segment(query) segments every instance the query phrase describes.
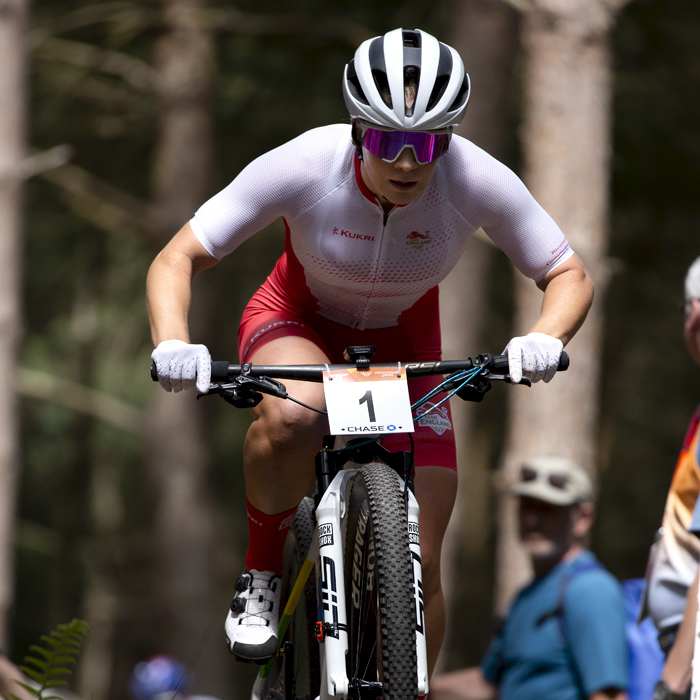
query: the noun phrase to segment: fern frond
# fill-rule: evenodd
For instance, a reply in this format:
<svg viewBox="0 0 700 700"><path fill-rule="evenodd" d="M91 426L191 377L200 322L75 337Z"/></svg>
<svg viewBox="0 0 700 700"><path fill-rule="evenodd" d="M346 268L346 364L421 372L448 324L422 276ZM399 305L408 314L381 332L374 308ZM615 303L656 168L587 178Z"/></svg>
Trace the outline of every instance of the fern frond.
<svg viewBox="0 0 700 700"><path fill-rule="evenodd" d="M50 689L69 686L67 680L57 677L70 675L73 670L65 666L75 665L87 633L89 629L89 623L76 618L69 623L59 625L47 635L42 635L40 639L47 646L32 645L29 650L40 654L43 659L27 655L24 660L26 665L20 667L24 673L38 684L39 688L34 688L26 684L15 681L38 700L61 700L58 696L44 693ZM7 694L13 700L20 700L15 695Z"/></svg>
<svg viewBox="0 0 700 700"><path fill-rule="evenodd" d="M32 668L22 665L24 666L20 666L20 670L26 674L29 677L36 682L41 685L45 678L45 674L39 672Z"/></svg>
<svg viewBox="0 0 700 700"><path fill-rule="evenodd" d="M58 664L62 664L67 663L76 664L78 660L71 656L64 655L62 656L57 656L53 663Z"/></svg>
<svg viewBox="0 0 700 700"><path fill-rule="evenodd" d="M41 671L46 672L49 667L49 661L43 661L34 657L25 656L25 663L30 663L37 667Z"/></svg>
<svg viewBox="0 0 700 700"><path fill-rule="evenodd" d="M53 639L47 635L41 635L40 640L45 642L47 643L54 648L56 648L60 647L60 642L56 641L58 640Z"/></svg>
<svg viewBox="0 0 700 700"><path fill-rule="evenodd" d="M39 698L39 692L36 688L25 683L19 681L15 681L15 682L34 697ZM11 693L7 693L8 697L12 700L22 700Z"/></svg>
<svg viewBox="0 0 700 700"><path fill-rule="evenodd" d="M38 693L39 693L38 689L33 686L30 686L30 685L20 681L15 681L16 683L29 692L33 695L38 697Z"/></svg>
<svg viewBox="0 0 700 700"><path fill-rule="evenodd" d="M37 645L32 645L28 648L30 652L36 652L42 655L48 660L49 660L50 656L50 652L45 649L44 647Z"/></svg>

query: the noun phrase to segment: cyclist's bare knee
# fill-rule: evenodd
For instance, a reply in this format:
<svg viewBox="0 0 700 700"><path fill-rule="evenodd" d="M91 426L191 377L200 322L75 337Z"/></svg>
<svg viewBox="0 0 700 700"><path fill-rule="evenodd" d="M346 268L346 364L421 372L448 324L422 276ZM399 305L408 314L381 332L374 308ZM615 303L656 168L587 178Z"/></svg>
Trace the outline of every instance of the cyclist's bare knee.
<svg viewBox="0 0 700 700"><path fill-rule="evenodd" d="M295 444L313 445L317 449L316 442L320 440L327 430L327 420L324 416L289 400L267 397L252 411L257 423L253 433L269 442L270 448L274 451L281 449L294 449ZM255 352L251 359L252 364L272 365L277 364L322 364L329 361L324 352L309 339L296 336L291 336L276 339L265 345ZM316 409L325 410L325 403L322 385L296 381L284 381L288 395Z"/></svg>
<svg viewBox="0 0 700 700"><path fill-rule="evenodd" d="M314 446L316 450L320 449L320 441L324 434L328 432L328 424L325 416L290 401L266 397L255 410L256 423L252 427L256 436L266 441L273 452L292 449L297 444L308 446ZM312 387L315 391L296 391L296 387L287 389L290 394L312 407L324 410L325 406L322 387Z"/></svg>

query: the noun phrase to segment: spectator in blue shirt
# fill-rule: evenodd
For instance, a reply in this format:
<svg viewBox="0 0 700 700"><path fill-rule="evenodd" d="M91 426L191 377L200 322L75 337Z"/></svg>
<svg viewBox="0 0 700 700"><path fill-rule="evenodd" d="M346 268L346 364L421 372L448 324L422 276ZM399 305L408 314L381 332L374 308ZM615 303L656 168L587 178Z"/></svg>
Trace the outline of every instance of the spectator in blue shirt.
<svg viewBox="0 0 700 700"><path fill-rule="evenodd" d="M571 461L552 457L538 457L525 463L513 492L519 496L520 537L534 568L535 579L518 593L479 667L467 669L436 677L431 684L431 700L621 700L626 700L628 654L625 630L625 608L620 586L583 545L594 517L592 484L585 471Z"/></svg>

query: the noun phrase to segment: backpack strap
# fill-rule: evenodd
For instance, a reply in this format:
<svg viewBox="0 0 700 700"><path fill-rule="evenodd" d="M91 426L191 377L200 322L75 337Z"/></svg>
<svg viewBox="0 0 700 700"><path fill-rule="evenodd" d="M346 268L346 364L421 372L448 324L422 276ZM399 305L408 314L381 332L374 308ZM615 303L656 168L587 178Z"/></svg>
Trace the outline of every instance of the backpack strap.
<svg viewBox="0 0 700 700"><path fill-rule="evenodd" d="M554 612L557 618L560 631L565 642L569 642L567 633L564 613L565 597L569 586L573 579L583 573L590 571L604 569L597 560L582 562L578 565L574 564L569 570L562 575L560 582L558 600L557 606Z"/></svg>
<svg viewBox="0 0 700 700"><path fill-rule="evenodd" d="M604 568L598 561L592 560L573 564L560 578L558 595L556 607L552 610L545 613L535 622L539 626L552 616L556 618L559 630L564 643L564 649L567 656L582 698L587 698L579 671L576 665L566 627L565 616L565 597L569 586L573 579L585 572L596 570L603 570Z"/></svg>

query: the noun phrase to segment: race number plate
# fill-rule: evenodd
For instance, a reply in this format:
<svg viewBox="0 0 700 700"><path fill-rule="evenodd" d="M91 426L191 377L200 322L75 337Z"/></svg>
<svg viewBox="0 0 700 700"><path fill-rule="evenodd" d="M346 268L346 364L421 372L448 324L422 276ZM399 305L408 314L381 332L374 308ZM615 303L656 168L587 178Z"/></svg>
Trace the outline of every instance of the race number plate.
<svg viewBox="0 0 700 700"><path fill-rule="evenodd" d="M364 435L414 432L405 368L387 367L359 371L355 368L345 369L330 369L323 372L324 388L331 434L336 435Z"/></svg>

